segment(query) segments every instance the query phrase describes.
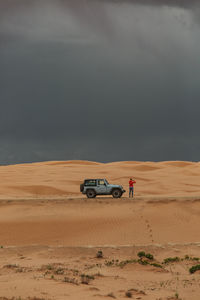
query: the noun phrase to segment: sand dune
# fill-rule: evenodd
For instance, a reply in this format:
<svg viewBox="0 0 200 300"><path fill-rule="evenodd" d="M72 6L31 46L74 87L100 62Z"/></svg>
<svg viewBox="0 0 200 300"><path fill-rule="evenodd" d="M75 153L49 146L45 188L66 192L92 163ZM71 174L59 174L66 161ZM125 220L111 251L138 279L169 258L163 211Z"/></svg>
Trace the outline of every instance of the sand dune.
<svg viewBox="0 0 200 300"><path fill-rule="evenodd" d="M171 201L169 196L164 202L159 196L156 200L153 196L152 200L115 200L108 198L87 200L75 198L71 198L67 200L28 200L0 201L0 235L1 239L0 248L0 300L46 300L57 299L61 300L70 299L108 299L112 298L127 299L127 293L134 299L151 300L160 299L165 300L174 299L191 300L198 300L200 291L200 274L191 275L189 269L200 262L199 216L200 212L200 201L187 200L181 199ZM137 255L141 250L153 255L155 259L142 263ZM103 258L96 257L99 250L103 251ZM168 263L163 263L165 259L173 259Z"/></svg>
<svg viewBox="0 0 200 300"><path fill-rule="evenodd" d="M76 165L100 165L101 163L89 161L73 160L71 161L54 161L45 163L43 164L50 165L71 165L69 164Z"/></svg>
<svg viewBox="0 0 200 300"><path fill-rule="evenodd" d="M200 288L200 275L198 270L195 274L190 274L190 268L200 263L200 237L199 233L200 221L200 163L175 161L176 162L118 162L105 164L85 161L64 161L4 166L0 166L0 300L37 300L118 299L124 299L129 298L145 300L199 300ZM86 178L107 178L110 182L122 184L128 190L127 184L130 176L136 179L136 197L132 199L127 198L127 192L122 199L114 199L110 197L98 197L94 199L88 199L79 193L79 185ZM138 254L140 250L153 255L154 259L145 258L139 259ZM103 251L103 258L97 258L97 254L99 250Z"/></svg>
<svg viewBox="0 0 200 300"><path fill-rule="evenodd" d="M74 195L80 196L79 187L80 183L86 178L107 178L110 182L122 184L127 191L128 183L129 177L133 177L137 180L136 189L136 196L150 195L183 196L196 196L200 195L199 187L200 167L200 163L175 161L167 162L117 162L105 164L85 161L60 161L56 162L49 162L28 164L5 166L0 166L0 199L11 198L43 196L48 197L60 197ZM127 197L127 193L123 196Z"/></svg>

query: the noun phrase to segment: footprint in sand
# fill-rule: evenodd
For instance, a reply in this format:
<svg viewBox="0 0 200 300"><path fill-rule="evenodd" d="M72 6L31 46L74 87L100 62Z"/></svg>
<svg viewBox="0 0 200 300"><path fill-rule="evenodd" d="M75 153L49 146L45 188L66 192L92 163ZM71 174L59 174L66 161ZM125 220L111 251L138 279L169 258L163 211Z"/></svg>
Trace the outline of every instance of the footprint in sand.
<svg viewBox="0 0 200 300"><path fill-rule="evenodd" d="M142 220L143 218L146 224L148 235L152 243L154 243L153 232L152 228L148 220L146 219L144 219L144 217L142 213L142 212L144 208L144 206L142 206L139 211L140 211L140 217Z"/></svg>
<svg viewBox="0 0 200 300"><path fill-rule="evenodd" d="M148 220L146 218L145 221L148 233L150 239L152 243L154 242L153 235L153 231L151 226Z"/></svg>

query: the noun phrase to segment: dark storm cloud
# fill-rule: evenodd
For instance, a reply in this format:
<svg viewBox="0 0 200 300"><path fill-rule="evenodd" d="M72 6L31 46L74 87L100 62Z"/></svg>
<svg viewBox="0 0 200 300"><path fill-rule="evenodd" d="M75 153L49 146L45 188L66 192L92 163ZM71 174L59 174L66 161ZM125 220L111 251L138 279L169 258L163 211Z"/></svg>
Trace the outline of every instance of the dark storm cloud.
<svg viewBox="0 0 200 300"><path fill-rule="evenodd" d="M103 161L118 160L166 160L170 159L199 160L199 104L200 89L199 85L200 71L199 53L200 49L197 1L172 0L126 1L86 1L10 1L0 0L0 139L1 143L0 158L2 163L58 159L83 159Z"/></svg>

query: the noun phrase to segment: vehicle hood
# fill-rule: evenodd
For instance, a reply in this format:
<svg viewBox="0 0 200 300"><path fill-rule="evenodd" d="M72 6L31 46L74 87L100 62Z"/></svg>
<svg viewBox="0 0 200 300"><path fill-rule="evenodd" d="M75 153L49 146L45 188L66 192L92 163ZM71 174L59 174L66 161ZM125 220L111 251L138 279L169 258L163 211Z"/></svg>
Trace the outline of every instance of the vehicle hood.
<svg viewBox="0 0 200 300"><path fill-rule="evenodd" d="M108 187L117 188L124 188L120 185L117 185L109 184Z"/></svg>

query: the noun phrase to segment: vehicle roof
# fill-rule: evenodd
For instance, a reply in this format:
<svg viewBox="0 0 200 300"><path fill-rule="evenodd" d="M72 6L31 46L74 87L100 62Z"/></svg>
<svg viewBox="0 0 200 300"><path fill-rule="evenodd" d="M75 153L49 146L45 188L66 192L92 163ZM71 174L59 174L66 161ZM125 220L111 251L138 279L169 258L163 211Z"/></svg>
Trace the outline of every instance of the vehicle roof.
<svg viewBox="0 0 200 300"><path fill-rule="evenodd" d="M87 180L105 180L105 178L90 178L88 179L84 179Z"/></svg>
<svg viewBox="0 0 200 300"><path fill-rule="evenodd" d="M96 180L105 180L105 178L92 178L88 179L83 180L85 181Z"/></svg>

